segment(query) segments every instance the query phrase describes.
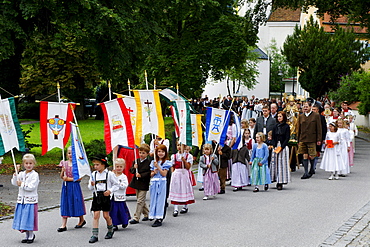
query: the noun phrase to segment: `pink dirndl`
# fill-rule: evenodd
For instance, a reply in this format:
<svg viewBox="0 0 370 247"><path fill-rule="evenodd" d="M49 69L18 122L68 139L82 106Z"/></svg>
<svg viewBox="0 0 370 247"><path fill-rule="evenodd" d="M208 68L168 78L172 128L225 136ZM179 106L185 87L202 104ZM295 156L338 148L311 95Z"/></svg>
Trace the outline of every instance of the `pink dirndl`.
<svg viewBox="0 0 370 247"><path fill-rule="evenodd" d="M207 169L206 173L204 175L203 179L204 191L204 195L207 196L213 196L219 193L220 191L220 183L219 179L218 174L217 172L212 172L211 169Z"/></svg>

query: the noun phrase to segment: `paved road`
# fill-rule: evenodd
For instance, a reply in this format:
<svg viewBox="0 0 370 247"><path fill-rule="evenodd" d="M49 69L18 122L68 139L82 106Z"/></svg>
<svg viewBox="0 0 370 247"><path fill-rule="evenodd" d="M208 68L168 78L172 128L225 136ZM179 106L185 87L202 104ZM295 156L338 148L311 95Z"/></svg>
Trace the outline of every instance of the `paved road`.
<svg viewBox="0 0 370 247"><path fill-rule="evenodd" d="M180 215L176 218L171 216L172 206L162 227L158 228L150 228L151 222L142 222L115 233L114 238L110 240L104 240L105 231L104 220L100 221L100 239L94 246L142 246L146 244L152 246L322 246L369 246L363 243L370 235L367 226L370 220L369 212L370 208L370 170L368 169L370 148L369 142L357 138L356 147L355 165L348 176L337 181L326 179L330 175L319 169L315 176L307 180L301 180L303 169L298 170L292 174L292 182L281 191L274 189L265 192L253 193L250 187L245 191L233 192L231 187L227 187L226 195L220 195L214 200L202 201L203 193L195 190L196 203L190 206L188 214ZM60 226L59 208L39 213L39 228L34 245L39 246L92 246L88 243L91 233L91 214L86 217L87 223L86 227L77 230L72 227L77 223L77 219L69 220L67 232L57 233L56 229ZM11 228L12 220L5 220L0 223L0 237L2 246L21 246L20 240L24 236ZM131 212L135 211L135 199L131 197L127 202ZM90 208L90 201L85 204Z"/></svg>

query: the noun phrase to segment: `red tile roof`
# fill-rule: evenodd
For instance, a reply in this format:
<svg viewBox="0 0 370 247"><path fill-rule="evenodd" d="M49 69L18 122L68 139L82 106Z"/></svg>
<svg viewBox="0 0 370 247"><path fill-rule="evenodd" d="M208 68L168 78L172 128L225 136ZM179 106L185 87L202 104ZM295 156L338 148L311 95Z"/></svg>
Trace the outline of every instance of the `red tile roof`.
<svg viewBox="0 0 370 247"><path fill-rule="evenodd" d="M278 8L270 14L268 21L269 22L300 22L301 9L294 10L282 8Z"/></svg>

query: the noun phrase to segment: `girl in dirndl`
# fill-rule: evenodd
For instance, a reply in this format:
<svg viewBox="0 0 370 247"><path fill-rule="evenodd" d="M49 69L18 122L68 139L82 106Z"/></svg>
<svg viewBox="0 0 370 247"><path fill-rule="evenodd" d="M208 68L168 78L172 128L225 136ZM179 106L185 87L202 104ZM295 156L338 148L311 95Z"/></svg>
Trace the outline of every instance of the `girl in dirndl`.
<svg viewBox="0 0 370 247"><path fill-rule="evenodd" d="M111 209L109 214L112 219L113 226L113 230L116 231L118 230L118 225L122 225L122 228L126 228L128 224L129 219L131 219L130 213L126 203L126 190L128 185L128 181L127 177L123 172L125 168L126 164L125 160L121 158L116 158L114 165L114 173L118 182L118 190L114 192L111 198Z"/></svg>
<svg viewBox="0 0 370 247"><path fill-rule="evenodd" d="M200 158L199 164L203 169L204 196L202 200L209 200L207 199L211 196L215 196L214 197L220 192L220 183L218 175L218 167L219 163L218 159L216 155L212 153L213 149L211 144L204 144L203 149L203 154Z"/></svg>
<svg viewBox="0 0 370 247"><path fill-rule="evenodd" d="M62 169L60 175L61 179L63 179L61 195L61 200L60 211L62 219L62 225L57 230L58 232L62 232L67 230L67 219L70 217L79 217L79 223L74 228L82 228L86 223L84 216L86 212L84 200L80 184L81 179L74 181L72 169L72 148L68 146L67 153L67 161L62 160L59 165Z"/></svg>
<svg viewBox="0 0 370 247"><path fill-rule="evenodd" d="M246 186L250 183L249 178L249 169L248 169L250 157L248 148L246 144L247 144L250 138L250 130L248 129L244 129L244 131L242 135L242 141L241 139L242 146L237 149L232 150L232 163L231 182L231 186L234 187L233 191L235 192L239 190L243 190L241 188Z"/></svg>
<svg viewBox="0 0 370 247"><path fill-rule="evenodd" d="M191 168L193 161L193 156L189 153L184 153L185 145L178 143L177 145L178 153L171 155L172 170L172 174L170 186L169 199L171 200L171 204L174 204L174 209L173 216L176 217L178 216L178 205L184 205L179 214L184 214L188 212L188 205L195 202L194 198L194 194L188 170Z"/></svg>
<svg viewBox="0 0 370 247"><path fill-rule="evenodd" d="M271 178L272 182L277 182L276 186L277 190L283 190L283 184L286 184L290 182L289 152L288 144L290 137L290 126L286 123L287 119L286 112L280 111L277 116L278 124L272 129L272 142L274 149L272 153L271 163L270 168L271 174Z"/></svg>
<svg viewBox="0 0 370 247"><path fill-rule="evenodd" d="M12 228L18 230L22 233L25 232L27 236L20 242L25 243L33 243L35 238L34 231L38 231L38 195L37 190L39 182L39 176L37 172L33 170L34 166L37 163L33 154L25 154L22 159L22 161L25 171L23 171L18 174L14 174L11 182L14 186L18 186L19 190Z"/></svg>
<svg viewBox="0 0 370 247"><path fill-rule="evenodd" d="M254 188L253 192L258 192L259 190L258 186L261 185L265 185L264 190L268 191L268 184L271 184L271 180L270 171L268 167L268 163L269 151L267 146L264 142L265 140L265 136L262 132L258 132L256 135L256 144L254 144L250 164L252 165L251 172L251 184L255 186L255 190Z"/></svg>

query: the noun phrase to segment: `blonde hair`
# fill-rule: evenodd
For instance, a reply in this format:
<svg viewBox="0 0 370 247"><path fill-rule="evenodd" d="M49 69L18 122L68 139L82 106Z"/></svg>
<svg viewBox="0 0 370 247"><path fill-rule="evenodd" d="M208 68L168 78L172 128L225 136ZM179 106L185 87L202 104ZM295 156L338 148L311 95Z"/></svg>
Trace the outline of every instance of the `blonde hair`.
<svg viewBox="0 0 370 247"><path fill-rule="evenodd" d="M255 135L258 136L259 136L262 142L265 142L266 138L264 134L262 133L264 132L259 132Z"/></svg>
<svg viewBox="0 0 370 247"><path fill-rule="evenodd" d="M204 144L203 147L203 153L204 151L204 150L209 149L211 152L212 154L213 149L211 144L207 143L209 144Z"/></svg>
<svg viewBox="0 0 370 247"><path fill-rule="evenodd" d="M24 161L30 159L30 161L31 159L36 166L36 160L34 155L32 154L26 153L28 154L25 154L22 158L22 163L26 162Z"/></svg>
<svg viewBox="0 0 370 247"><path fill-rule="evenodd" d="M117 158L114 163L116 164L114 165L120 164L124 166L125 168L126 164L126 161L122 158Z"/></svg>

